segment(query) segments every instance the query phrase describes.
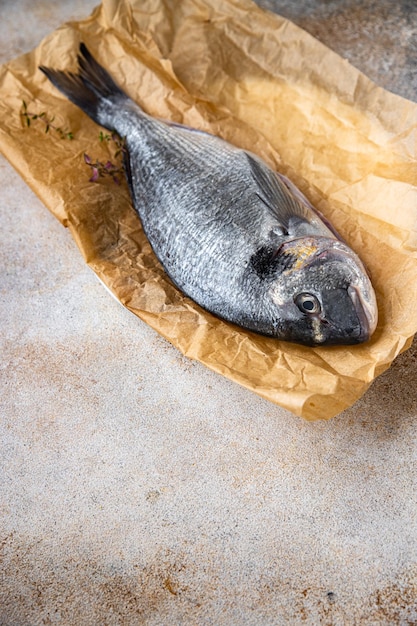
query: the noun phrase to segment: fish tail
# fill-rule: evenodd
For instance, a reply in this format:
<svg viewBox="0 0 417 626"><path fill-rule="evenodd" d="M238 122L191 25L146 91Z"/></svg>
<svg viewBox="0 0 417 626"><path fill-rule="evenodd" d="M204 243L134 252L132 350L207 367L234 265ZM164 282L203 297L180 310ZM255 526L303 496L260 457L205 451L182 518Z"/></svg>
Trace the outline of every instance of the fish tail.
<svg viewBox="0 0 417 626"><path fill-rule="evenodd" d="M117 104L128 99L127 95L119 88L105 69L95 60L85 45L81 42L77 58L78 64L78 73L56 70L42 66L38 67L47 77L68 99L79 107L97 123L110 129L114 129L111 121Z"/></svg>

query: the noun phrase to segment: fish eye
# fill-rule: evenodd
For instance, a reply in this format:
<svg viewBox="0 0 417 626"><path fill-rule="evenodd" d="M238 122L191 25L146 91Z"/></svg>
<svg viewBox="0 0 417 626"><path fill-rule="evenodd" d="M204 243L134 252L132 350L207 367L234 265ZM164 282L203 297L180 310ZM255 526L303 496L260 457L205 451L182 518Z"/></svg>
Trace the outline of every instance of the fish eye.
<svg viewBox="0 0 417 626"><path fill-rule="evenodd" d="M299 293L294 299L295 303L301 312L305 314L315 314L319 313L321 309L319 301L315 295L307 293Z"/></svg>

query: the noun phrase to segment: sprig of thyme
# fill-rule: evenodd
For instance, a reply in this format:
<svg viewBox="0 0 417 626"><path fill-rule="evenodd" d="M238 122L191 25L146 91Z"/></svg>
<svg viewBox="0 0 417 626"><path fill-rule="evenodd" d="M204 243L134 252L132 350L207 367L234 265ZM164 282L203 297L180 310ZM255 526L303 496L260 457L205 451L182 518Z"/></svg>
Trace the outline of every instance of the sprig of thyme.
<svg viewBox="0 0 417 626"><path fill-rule="evenodd" d="M55 117L53 116L51 117L47 115L46 111L39 113L33 113L28 110L26 102L22 99L22 106L20 111L20 115L23 123L28 127L30 127L32 121L39 120L45 124L45 133L48 133L51 128L56 131L62 139L67 139L72 140L74 136L72 131L63 130L63 129L53 124Z"/></svg>
<svg viewBox="0 0 417 626"><path fill-rule="evenodd" d="M91 169L92 174L89 180L91 182L96 182L101 178L110 176L115 184L120 184L120 175L123 175L124 169L123 164L115 164L111 161L103 162L98 159L94 160L88 154L84 153L84 161ZM53 124L55 116L49 116L45 110L40 113L34 113L29 110L26 102L22 99L22 106L20 112L20 116L25 127L30 127L33 121L40 120L45 126L45 133L47 133L52 129L57 132L62 139L67 139L72 140L74 137L73 132L65 130ZM99 137L99 142L112 142L116 149L112 158L120 160L120 156L126 151L125 142L117 133L107 134L100 130Z"/></svg>
<svg viewBox="0 0 417 626"><path fill-rule="evenodd" d="M107 142L112 141L115 145L117 149L114 155L115 159L116 158L126 151L126 143L125 138L121 138L115 131L111 135L100 131L99 138L100 142L108 141Z"/></svg>
<svg viewBox="0 0 417 626"><path fill-rule="evenodd" d="M92 169L92 175L89 181L92 182L97 182L100 177L111 177L114 183L120 184L120 180L119 175L123 175L124 169L123 165L116 165L109 160L105 163L97 159L94 161L88 154L84 153L84 161ZM113 142L117 148L114 154L115 159L119 158L126 150L125 145L125 140L121 138L117 133L107 134L100 131L99 136L100 142Z"/></svg>
<svg viewBox="0 0 417 626"><path fill-rule="evenodd" d="M115 165L109 160L105 163L97 159L93 161L90 156L84 153L84 160L87 165L91 167L92 175L89 180L91 182L97 182L100 177L104 177L108 176L111 177L114 183L120 185L120 180L119 175L123 173L123 167L119 167Z"/></svg>

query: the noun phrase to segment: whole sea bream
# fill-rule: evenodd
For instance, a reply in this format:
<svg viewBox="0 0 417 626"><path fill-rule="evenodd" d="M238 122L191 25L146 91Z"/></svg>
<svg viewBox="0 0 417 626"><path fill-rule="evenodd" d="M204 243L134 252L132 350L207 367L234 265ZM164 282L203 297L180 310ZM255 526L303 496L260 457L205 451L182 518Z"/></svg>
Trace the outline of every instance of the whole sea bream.
<svg viewBox="0 0 417 626"><path fill-rule="evenodd" d="M125 138L126 152L125 166L134 205L153 250L169 276L179 289L208 311L243 328L280 339L308 345L355 344L368 340L376 328L377 312L375 294L365 268L358 257L319 215L295 186L286 178L272 170L257 156L204 132L152 118L120 90L108 73L97 63L85 46L81 43L77 74L40 67L53 84L97 123Z"/></svg>

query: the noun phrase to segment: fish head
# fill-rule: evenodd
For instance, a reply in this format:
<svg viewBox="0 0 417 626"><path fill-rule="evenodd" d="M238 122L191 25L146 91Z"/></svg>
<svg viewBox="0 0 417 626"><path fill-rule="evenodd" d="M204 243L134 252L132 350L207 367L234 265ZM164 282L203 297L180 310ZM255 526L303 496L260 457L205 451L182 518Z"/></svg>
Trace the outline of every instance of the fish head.
<svg viewBox="0 0 417 626"><path fill-rule="evenodd" d="M284 243L279 251L279 255L288 255L285 270L272 284L270 293L280 321L280 331L286 340L311 346L353 344L358 344L368 340L376 328L378 317L376 298L371 282L364 266L357 255L345 244L335 239L324 237L303 237Z"/></svg>

